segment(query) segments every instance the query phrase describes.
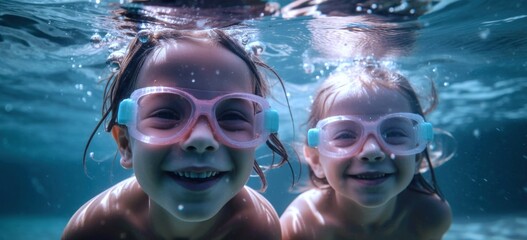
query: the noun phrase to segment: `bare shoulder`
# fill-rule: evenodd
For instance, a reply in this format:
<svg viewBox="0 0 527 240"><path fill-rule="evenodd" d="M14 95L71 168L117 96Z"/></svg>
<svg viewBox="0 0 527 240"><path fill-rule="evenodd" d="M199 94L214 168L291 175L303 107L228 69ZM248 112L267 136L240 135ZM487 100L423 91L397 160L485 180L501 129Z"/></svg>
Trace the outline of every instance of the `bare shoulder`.
<svg viewBox="0 0 527 240"><path fill-rule="evenodd" d="M296 198L291 203L286 209L280 218L282 230L282 239L321 239L325 238L324 232L330 228L331 223L327 222L328 218L325 215L324 207L322 207L326 201L325 196L325 191L320 189L312 189L301 194Z"/></svg>
<svg viewBox="0 0 527 240"><path fill-rule="evenodd" d="M452 222L452 214L451 209L447 201L434 194L426 194L413 191L406 191L405 197L410 198L412 203L410 211L411 220L418 234L429 239L441 239L444 234L448 231Z"/></svg>
<svg viewBox="0 0 527 240"><path fill-rule="evenodd" d="M218 228L224 231L223 233L216 233L216 235L226 236L223 239L260 239L264 240L269 239L280 239L280 224L277 212L276 211L269 201L261 194L247 186L245 186L239 193L224 206L220 213L222 216L218 219L221 219Z"/></svg>
<svg viewBox="0 0 527 240"><path fill-rule="evenodd" d="M145 225L140 216L144 209L147 205L148 199L133 176L115 185L93 198L82 206L70 219L63 232L62 239L102 239L130 237L142 231L140 225Z"/></svg>

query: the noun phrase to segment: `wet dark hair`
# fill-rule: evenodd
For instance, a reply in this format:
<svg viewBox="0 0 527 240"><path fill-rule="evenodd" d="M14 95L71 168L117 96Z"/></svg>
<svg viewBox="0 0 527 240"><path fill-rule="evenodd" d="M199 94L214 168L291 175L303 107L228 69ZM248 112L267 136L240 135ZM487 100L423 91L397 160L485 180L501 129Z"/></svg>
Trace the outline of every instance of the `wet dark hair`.
<svg viewBox="0 0 527 240"><path fill-rule="evenodd" d="M403 76L393 71L379 65L371 65L355 63L339 69L332 75L322 83L315 96L308 119L306 124L308 129L316 127L317 122L326 117L326 113L332 105L334 99L338 93L352 89L353 94L362 95L368 95L368 91L375 91L380 88L385 88L397 90L409 101L410 107L412 112L420 115L424 118L426 114L430 113L438 105L438 100L436 90L432 82L431 91L429 98L431 102L426 110L423 109L416 93L408 80ZM436 193L442 200L444 198L437 183L428 147L423 152L417 155L418 166L425 160L430 174L430 182L426 180L419 170L409 185L409 189L430 194ZM330 186L326 178L318 178L309 166L309 175L311 184L318 188L325 188Z"/></svg>
<svg viewBox="0 0 527 240"><path fill-rule="evenodd" d="M144 64L148 56L157 49L182 39L207 40L214 46L225 48L243 60L253 76L253 93L259 96L266 97L270 92L270 86L259 69L262 68L271 72L279 81L285 94L285 87L283 81L276 71L266 64L258 57L256 53L246 51L244 47L236 40L224 31L219 29L205 30L166 30L149 31L147 30L139 32L129 45L126 55L119 64L118 71L111 74L105 87L104 92L102 112L102 117L91 134L84 150L83 161L83 165L86 172L86 154L96 132L106 122L105 131L110 132L113 127L117 125L116 120L119 103L124 99L129 97L134 90L138 75ZM272 133L265 144L272 150L274 154L278 154L281 159L278 163L273 162L269 168L276 168L289 163L289 158L287 150L279 139L276 133ZM267 181L263 172L259 164L255 160L253 168L259 176L262 182L261 191L265 191L267 187Z"/></svg>

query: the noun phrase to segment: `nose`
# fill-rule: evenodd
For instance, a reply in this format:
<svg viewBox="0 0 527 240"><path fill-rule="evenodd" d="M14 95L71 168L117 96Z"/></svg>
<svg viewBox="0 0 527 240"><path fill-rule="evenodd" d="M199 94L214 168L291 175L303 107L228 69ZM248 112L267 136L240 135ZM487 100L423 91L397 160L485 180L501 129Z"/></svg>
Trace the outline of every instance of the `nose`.
<svg viewBox="0 0 527 240"><path fill-rule="evenodd" d="M376 139L376 138L370 135L367 139L363 145L361 150L359 153L359 158L362 160L370 162L374 162L381 161L385 159L386 155L382 150L382 149L379 143Z"/></svg>
<svg viewBox="0 0 527 240"><path fill-rule="evenodd" d="M201 154L207 152L213 152L219 148L219 143L215 138L211 127L208 122L206 118L200 118L194 125L189 134L187 138L182 142L182 149L189 152L193 152Z"/></svg>

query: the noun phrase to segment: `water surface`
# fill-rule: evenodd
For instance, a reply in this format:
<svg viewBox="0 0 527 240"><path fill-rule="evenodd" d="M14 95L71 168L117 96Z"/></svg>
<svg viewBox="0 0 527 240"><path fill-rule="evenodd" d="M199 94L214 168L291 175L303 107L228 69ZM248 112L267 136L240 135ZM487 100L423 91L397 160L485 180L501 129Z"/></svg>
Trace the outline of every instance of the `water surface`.
<svg viewBox="0 0 527 240"><path fill-rule="evenodd" d="M103 84L99 83L110 71L106 61L111 52L124 47L126 36L117 28L114 10L118 9L118 2L90 1L28 0L21 1L5 0L0 2L0 143L0 191L3 200L0 209L0 239L57 239L68 219L81 204L113 184L131 175L114 160L115 146L107 132L98 133L89 151L94 159L88 161L89 176L85 176L81 161L86 140L99 118ZM458 153L448 162L437 169L439 183L453 209L454 223L445 239L527 239L527 93L527 1L463 1L442 1L430 12L419 18L421 25L412 53L396 62L410 80L432 79L438 88L440 104L428 119L437 126L451 132L458 142ZM264 57L284 78L298 127L303 122L312 90L327 73L320 61L306 69L306 53L310 37L307 17L288 19L270 16L245 22L261 31L257 36L265 48ZM265 194L280 214L296 195L288 191L292 179L288 168L268 172L270 187ZM286 140L293 138L287 119L283 120L281 134ZM259 188L258 180L252 178L249 185ZM274 92L280 101L281 92Z"/></svg>

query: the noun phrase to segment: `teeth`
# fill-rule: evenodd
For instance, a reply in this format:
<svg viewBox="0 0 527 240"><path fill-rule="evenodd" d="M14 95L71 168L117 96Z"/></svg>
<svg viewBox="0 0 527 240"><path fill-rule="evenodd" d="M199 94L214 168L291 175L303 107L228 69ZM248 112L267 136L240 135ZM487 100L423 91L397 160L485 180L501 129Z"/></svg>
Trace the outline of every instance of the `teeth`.
<svg viewBox="0 0 527 240"><path fill-rule="evenodd" d="M366 174L356 175L357 178L362 179L374 179L381 178L386 176L387 175L383 173L380 173L376 174Z"/></svg>
<svg viewBox="0 0 527 240"><path fill-rule="evenodd" d="M207 178L215 176L220 172L212 171L199 172L185 171L178 171L176 172L175 172L178 176L188 178Z"/></svg>

